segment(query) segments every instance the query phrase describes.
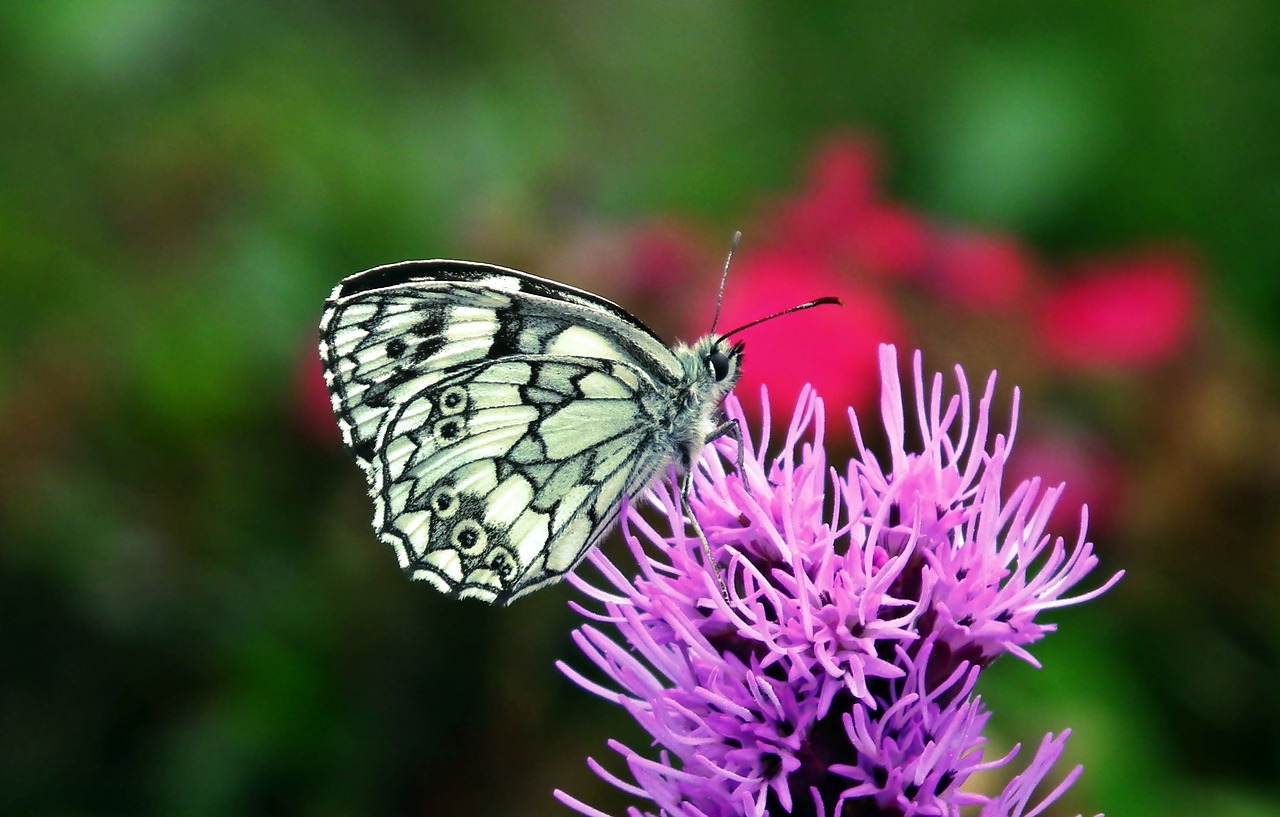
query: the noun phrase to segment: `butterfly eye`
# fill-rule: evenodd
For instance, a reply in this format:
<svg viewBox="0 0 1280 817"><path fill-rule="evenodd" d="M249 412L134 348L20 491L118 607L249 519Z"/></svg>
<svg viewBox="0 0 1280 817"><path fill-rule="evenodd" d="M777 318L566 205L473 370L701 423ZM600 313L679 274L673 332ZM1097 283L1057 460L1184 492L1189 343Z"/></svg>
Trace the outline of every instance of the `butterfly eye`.
<svg viewBox="0 0 1280 817"><path fill-rule="evenodd" d="M716 381L724 380L728 375L730 368L729 356L722 351L716 351L711 354L708 359L708 365L712 374Z"/></svg>

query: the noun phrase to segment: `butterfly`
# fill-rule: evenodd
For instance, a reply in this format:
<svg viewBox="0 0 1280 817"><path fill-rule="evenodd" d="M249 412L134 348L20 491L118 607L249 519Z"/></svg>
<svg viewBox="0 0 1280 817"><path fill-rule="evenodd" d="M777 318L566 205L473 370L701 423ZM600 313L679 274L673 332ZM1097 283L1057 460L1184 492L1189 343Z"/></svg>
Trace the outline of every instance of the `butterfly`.
<svg viewBox="0 0 1280 817"><path fill-rule="evenodd" d="M319 351L332 406L346 445L365 473L374 507L373 529L393 549L403 570L448 595L504 605L563 578L613 529L626 496L638 495L672 462L682 468L684 509L708 555L710 549L687 504L696 458L706 443L727 435L742 441L735 421L723 422L719 406L739 378L744 345L728 336L761 321L670 348L630 312L592 293L507 268L469 261L423 260L379 266L346 278L331 291L321 320ZM786 312L838 300L826 297Z"/></svg>

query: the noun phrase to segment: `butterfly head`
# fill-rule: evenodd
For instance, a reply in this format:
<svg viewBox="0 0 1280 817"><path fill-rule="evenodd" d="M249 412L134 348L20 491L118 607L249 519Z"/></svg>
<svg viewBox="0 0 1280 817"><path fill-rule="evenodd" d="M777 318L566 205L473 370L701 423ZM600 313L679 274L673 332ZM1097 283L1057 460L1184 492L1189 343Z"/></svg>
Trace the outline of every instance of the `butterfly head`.
<svg viewBox="0 0 1280 817"><path fill-rule="evenodd" d="M733 388L740 376L744 345L742 341L730 342L725 337L713 334L702 339L695 348L696 357L705 370L708 383L715 394L720 398Z"/></svg>
<svg viewBox="0 0 1280 817"><path fill-rule="evenodd" d="M676 431L677 443L685 452L687 460L703 445L718 424L719 408L722 401L735 386L740 376L744 346L741 341L726 340L723 335L708 334L691 346L679 344L672 350L684 369L682 382L673 395L671 428Z"/></svg>

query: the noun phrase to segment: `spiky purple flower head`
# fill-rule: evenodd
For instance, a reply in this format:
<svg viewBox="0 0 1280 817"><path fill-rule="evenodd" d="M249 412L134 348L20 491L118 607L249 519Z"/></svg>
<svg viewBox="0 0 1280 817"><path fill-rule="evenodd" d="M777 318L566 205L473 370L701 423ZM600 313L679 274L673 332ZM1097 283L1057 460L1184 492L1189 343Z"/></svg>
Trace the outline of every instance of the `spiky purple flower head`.
<svg viewBox="0 0 1280 817"><path fill-rule="evenodd" d="M780 453L769 459L767 430L757 445L744 433L745 464L738 473L736 443L722 440L698 465L693 509L731 592L727 602L681 515L677 480L664 481L651 495L666 517L662 532L629 508L624 533L640 572L632 579L598 551L589 558L610 587L596 587L574 575L570 580L604 609L575 608L592 621L573 633L576 643L609 681L598 684L562 663L561 670L584 688L626 708L660 747L655 758L612 740L633 781L629 782L588 761L605 780L651 804L654 810L628 809L630 815L959 815L962 807L986 817L1032 817L1060 795L1082 771L1073 768L1055 789L1033 802L1033 794L1062 752L1068 732L1046 735L1028 766L994 796L965 789L973 773L1009 764L1018 750L991 760L984 753L987 711L973 687L981 670L1005 652L1036 663L1026 648L1055 626L1036 620L1043 610L1087 600L1107 590L1121 574L1087 594L1067 595L1096 565L1082 510L1080 536L1070 545L1044 529L1062 491L1029 479L1005 493L1001 477L1014 436L989 433L994 372L974 410L963 372L957 367L957 393L947 398L940 374L926 388L920 355L914 355L914 424L921 442L908 451L908 419L894 347L881 348L882 412L890 450L884 464L865 446L856 416L850 413L859 455L840 470L828 467L823 447L824 405L810 389L801 395ZM559 800L591 817L603 814L558 790ZM730 397L728 415L745 424L740 405Z"/></svg>

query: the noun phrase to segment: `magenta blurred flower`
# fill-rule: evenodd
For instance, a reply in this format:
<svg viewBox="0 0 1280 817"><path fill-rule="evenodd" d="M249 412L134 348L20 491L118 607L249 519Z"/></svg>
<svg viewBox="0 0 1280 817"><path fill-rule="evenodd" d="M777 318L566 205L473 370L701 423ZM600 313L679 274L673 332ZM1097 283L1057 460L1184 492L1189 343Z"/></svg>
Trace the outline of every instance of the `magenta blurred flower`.
<svg viewBox="0 0 1280 817"><path fill-rule="evenodd" d="M1198 312L1198 291L1189 259L1172 251L1152 252L1133 258L1110 259L1080 265L1080 277L1057 288L1044 303L1038 324L1042 349L1049 360L1076 369L1149 367L1166 361L1181 351L1189 341Z"/></svg>
<svg viewBox="0 0 1280 817"><path fill-rule="evenodd" d="M879 195L880 162L869 140L853 135L840 134L827 139L815 150L807 171L805 185L799 193L782 198L773 205L767 219L778 240L810 249L827 246L842 239L849 225L875 206Z"/></svg>
<svg viewBox="0 0 1280 817"><path fill-rule="evenodd" d="M700 247L700 239L693 228L680 221L670 218L656 218L636 224L629 229L625 237L627 244L625 274L630 285L638 294L668 297L689 281L704 277L704 255Z"/></svg>
<svg viewBox="0 0 1280 817"><path fill-rule="evenodd" d="M298 358L295 368L292 411L298 427L304 435L319 444L336 450L341 448L341 435L333 419L333 413L320 359L315 352L319 340L313 336Z"/></svg>
<svg viewBox="0 0 1280 817"><path fill-rule="evenodd" d="M839 404L863 409L871 405L878 390L876 350L880 344L900 340L906 333L897 311L879 289L840 276L830 265L810 255L788 249L747 252L734 265L719 326L722 331L817 297L839 294L844 308L826 307L783 318L751 328L740 336L746 344L745 363L739 388L750 393L766 382L775 399L791 404L808 382L820 393Z"/></svg>
<svg viewBox="0 0 1280 817"><path fill-rule="evenodd" d="M779 455L766 457L767 440L744 440L746 459L741 475L735 471L736 445L721 440L698 468L693 508L731 589L727 602L683 523L675 480L664 482L651 495L666 517L665 534L630 508L623 528L640 573L632 579L597 550L590 558L609 586L597 588L575 575L570 580L604 609L575 608L592 621L576 630L574 640L607 680L601 684L562 664L560 669L584 688L627 709L660 748L655 758L611 740L626 766L630 782L589 761L605 780L652 806L628 809L629 815L845 814L956 815L969 806L985 817L1029 817L1057 798L1080 774L1079 766L1036 803L1031 796L1062 752L1067 733L1046 736L1028 767L993 796L965 788L974 773L1008 764L1018 751L988 759L982 732L989 715L973 688L980 670L1007 652L1036 663L1026 648L1054 628L1039 613L1098 596L1120 578L1077 596L1067 595L1098 563L1082 530L1072 545L1048 533L1045 525L1061 493L1033 479L1022 483L1002 502L1002 480L1013 437L989 432L994 373L975 408L958 366L958 394L944 396L941 374L925 384L919 353L914 358L915 403L904 404L895 350L888 345L880 350L881 407L890 450L883 463L865 447L854 413L850 413L860 454L841 469L829 469L824 455L824 406L811 389L803 391ZM559 800L592 817L603 813L558 790ZM732 398L726 403L729 415L743 421L742 407ZM907 437L923 440L908 451Z"/></svg>
<svg viewBox="0 0 1280 817"><path fill-rule="evenodd" d="M925 283L951 304L975 311L1010 310L1029 296L1035 282L1034 265L1029 253L1013 238L999 235L964 232L944 235L938 238L932 252Z"/></svg>
<svg viewBox="0 0 1280 817"><path fill-rule="evenodd" d="M844 239L835 246L843 259L860 269L892 278L905 278L917 274L926 260L929 241L929 229L923 219L907 208L882 204L864 214L862 218L850 225Z"/></svg>
<svg viewBox="0 0 1280 817"><path fill-rule="evenodd" d="M1084 505L1089 508L1090 524L1094 530L1111 529L1126 502L1126 483L1124 463L1117 453L1109 449L1105 442L1082 428L1071 429L1060 426L1048 426L1024 434L1019 441L1019 456L1009 464L1008 476L1014 481L1038 475L1045 484L1066 484L1063 497L1067 502L1058 504L1053 510L1050 523L1054 527L1072 524L1070 507Z"/></svg>
<svg viewBox="0 0 1280 817"><path fill-rule="evenodd" d="M911 210L884 202L879 189L880 162L868 138L844 134L827 139L814 153L805 187L797 194L782 199L771 208L763 230L772 243L791 252L809 253L833 265L848 277L897 278L915 273L925 260L930 236L925 222Z"/></svg>

